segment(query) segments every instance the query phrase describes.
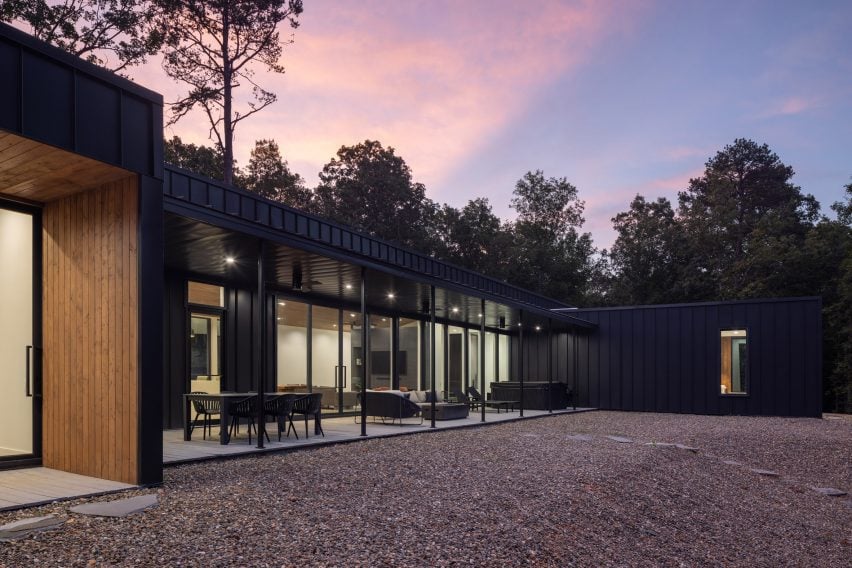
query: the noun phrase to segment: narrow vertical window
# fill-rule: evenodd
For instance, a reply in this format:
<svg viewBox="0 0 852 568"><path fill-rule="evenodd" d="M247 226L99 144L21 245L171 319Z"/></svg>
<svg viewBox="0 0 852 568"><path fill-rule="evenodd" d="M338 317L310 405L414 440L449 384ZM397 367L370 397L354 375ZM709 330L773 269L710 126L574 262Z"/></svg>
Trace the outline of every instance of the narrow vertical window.
<svg viewBox="0 0 852 568"><path fill-rule="evenodd" d="M721 394L746 394L748 390L748 384L747 337L747 330L723 330L721 334Z"/></svg>

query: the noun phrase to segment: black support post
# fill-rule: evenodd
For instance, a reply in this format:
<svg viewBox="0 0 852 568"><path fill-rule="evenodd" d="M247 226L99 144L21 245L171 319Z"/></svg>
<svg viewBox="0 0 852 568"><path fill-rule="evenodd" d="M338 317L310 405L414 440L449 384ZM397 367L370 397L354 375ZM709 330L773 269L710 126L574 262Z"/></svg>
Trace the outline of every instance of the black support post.
<svg viewBox="0 0 852 568"><path fill-rule="evenodd" d="M431 428L436 428L436 405L436 390L435 386L436 374L436 334L435 330L436 324L435 299L436 299L435 287L433 284L430 288L430 366L431 400Z"/></svg>
<svg viewBox="0 0 852 568"><path fill-rule="evenodd" d="M486 343L485 338L485 300L481 298L481 304L480 311L481 315L480 322L480 340L479 344L480 358L480 364L479 368L480 376L480 391L482 398L486 397L485 378L485 347ZM485 422L485 403L481 404L481 422ZM495 335L495 344L497 339Z"/></svg>
<svg viewBox="0 0 852 568"><path fill-rule="evenodd" d="M265 387L265 355L266 347L265 343L266 331L266 305L263 261L265 242L261 240L258 247L257 266L257 297L256 322L257 336L254 348L254 353L257 395L257 448L264 449L265 423L265 415L264 411L265 401L264 391Z"/></svg>
<svg viewBox="0 0 852 568"><path fill-rule="evenodd" d="M367 402L366 387L367 383L369 354L368 351L368 325L366 298L366 294L367 268L361 267L361 316L362 328L361 333L362 357L361 398L361 436L367 436L366 428L367 412Z"/></svg>
<svg viewBox="0 0 852 568"><path fill-rule="evenodd" d="M518 357L518 361L520 404L520 417L524 417L524 346L523 310L521 311L519 315L519 336Z"/></svg>
<svg viewBox="0 0 852 568"><path fill-rule="evenodd" d="M552 385L553 373L552 350L552 320L548 319L548 344L547 348L548 368L548 409L549 413L553 413L552 402Z"/></svg>

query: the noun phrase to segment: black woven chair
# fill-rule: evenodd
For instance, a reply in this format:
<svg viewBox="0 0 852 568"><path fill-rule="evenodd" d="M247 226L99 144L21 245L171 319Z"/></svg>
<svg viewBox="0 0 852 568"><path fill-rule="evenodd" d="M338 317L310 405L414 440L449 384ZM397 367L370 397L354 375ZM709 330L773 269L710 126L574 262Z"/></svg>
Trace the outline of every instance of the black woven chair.
<svg viewBox="0 0 852 568"><path fill-rule="evenodd" d="M264 410L265 415L273 417L276 421L278 426L278 441L281 442L281 435L286 425L286 435L289 437L290 430L298 437L293 422L292 416L294 403L297 397L292 395L283 395L272 397L266 400L265 399ZM268 433L266 433L267 437L267 441L269 441Z"/></svg>
<svg viewBox="0 0 852 568"><path fill-rule="evenodd" d="M503 407L507 412L511 409L514 410L515 405L519 404L520 401L487 399L481 395L475 387L469 386L467 389L467 394L472 402L474 404L497 408L498 414Z"/></svg>
<svg viewBox="0 0 852 568"><path fill-rule="evenodd" d="M203 438L205 441L209 430L212 438L212 417L220 414L220 400L207 399L203 400L193 399L191 403L196 414L190 425L190 437L198 423L199 418L203 417ZM194 391L189 394L201 394L199 395L210 394L200 391Z"/></svg>
<svg viewBox="0 0 852 568"><path fill-rule="evenodd" d="M233 435L238 426L240 418L246 418L248 425L248 440L250 445L252 442L252 431L255 427L254 421L257 417L257 396L250 396L233 403L230 409L231 422L229 438Z"/></svg>
<svg viewBox="0 0 852 568"><path fill-rule="evenodd" d="M313 393L296 399L293 404L292 415L300 414L304 416L306 435L306 439L308 436L308 419L312 416L315 422L315 428L324 436L324 432L321 425L320 417L322 402L322 393Z"/></svg>

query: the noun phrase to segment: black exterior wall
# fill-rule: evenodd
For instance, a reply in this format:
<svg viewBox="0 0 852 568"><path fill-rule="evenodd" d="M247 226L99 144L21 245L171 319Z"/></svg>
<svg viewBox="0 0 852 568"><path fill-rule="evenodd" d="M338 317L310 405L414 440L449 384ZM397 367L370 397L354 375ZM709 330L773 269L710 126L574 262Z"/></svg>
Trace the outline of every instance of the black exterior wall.
<svg viewBox="0 0 852 568"><path fill-rule="evenodd" d="M163 179L163 101L161 95L36 39L6 24L0 24L0 82L0 129L157 179Z"/></svg>
<svg viewBox="0 0 852 568"><path fill-rule="evenodd" d="M819 417L822 411L821 299L802 298L598 309L572 310L573 315L599 325L593 333L578 335L575 354L570 333L554 334L554 379L575 387L579 406L618 410L683 413L794 416ZM745 329L748 333L749 367L749 393L745 395L720 395L720 331L725 329ZM525 379L546 380L547 358L547 339L545 334L525 336ZM572 368L575 355L577 359L577 373Z"/></svg>

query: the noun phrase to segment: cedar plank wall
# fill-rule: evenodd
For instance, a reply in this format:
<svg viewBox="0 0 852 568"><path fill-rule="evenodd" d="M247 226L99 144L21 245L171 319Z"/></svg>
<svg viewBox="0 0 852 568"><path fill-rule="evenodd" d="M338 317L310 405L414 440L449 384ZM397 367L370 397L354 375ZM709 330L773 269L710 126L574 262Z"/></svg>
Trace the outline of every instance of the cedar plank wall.
<svg viewBox="0 0 852 568"><path fill-rule="evenodd" d="M106 184L93 190L48 203L43 212L44 249L43 454L44 466L71 472L135 484L138 474L138 401L137 286L138 182L136 176Z"/></svg>

